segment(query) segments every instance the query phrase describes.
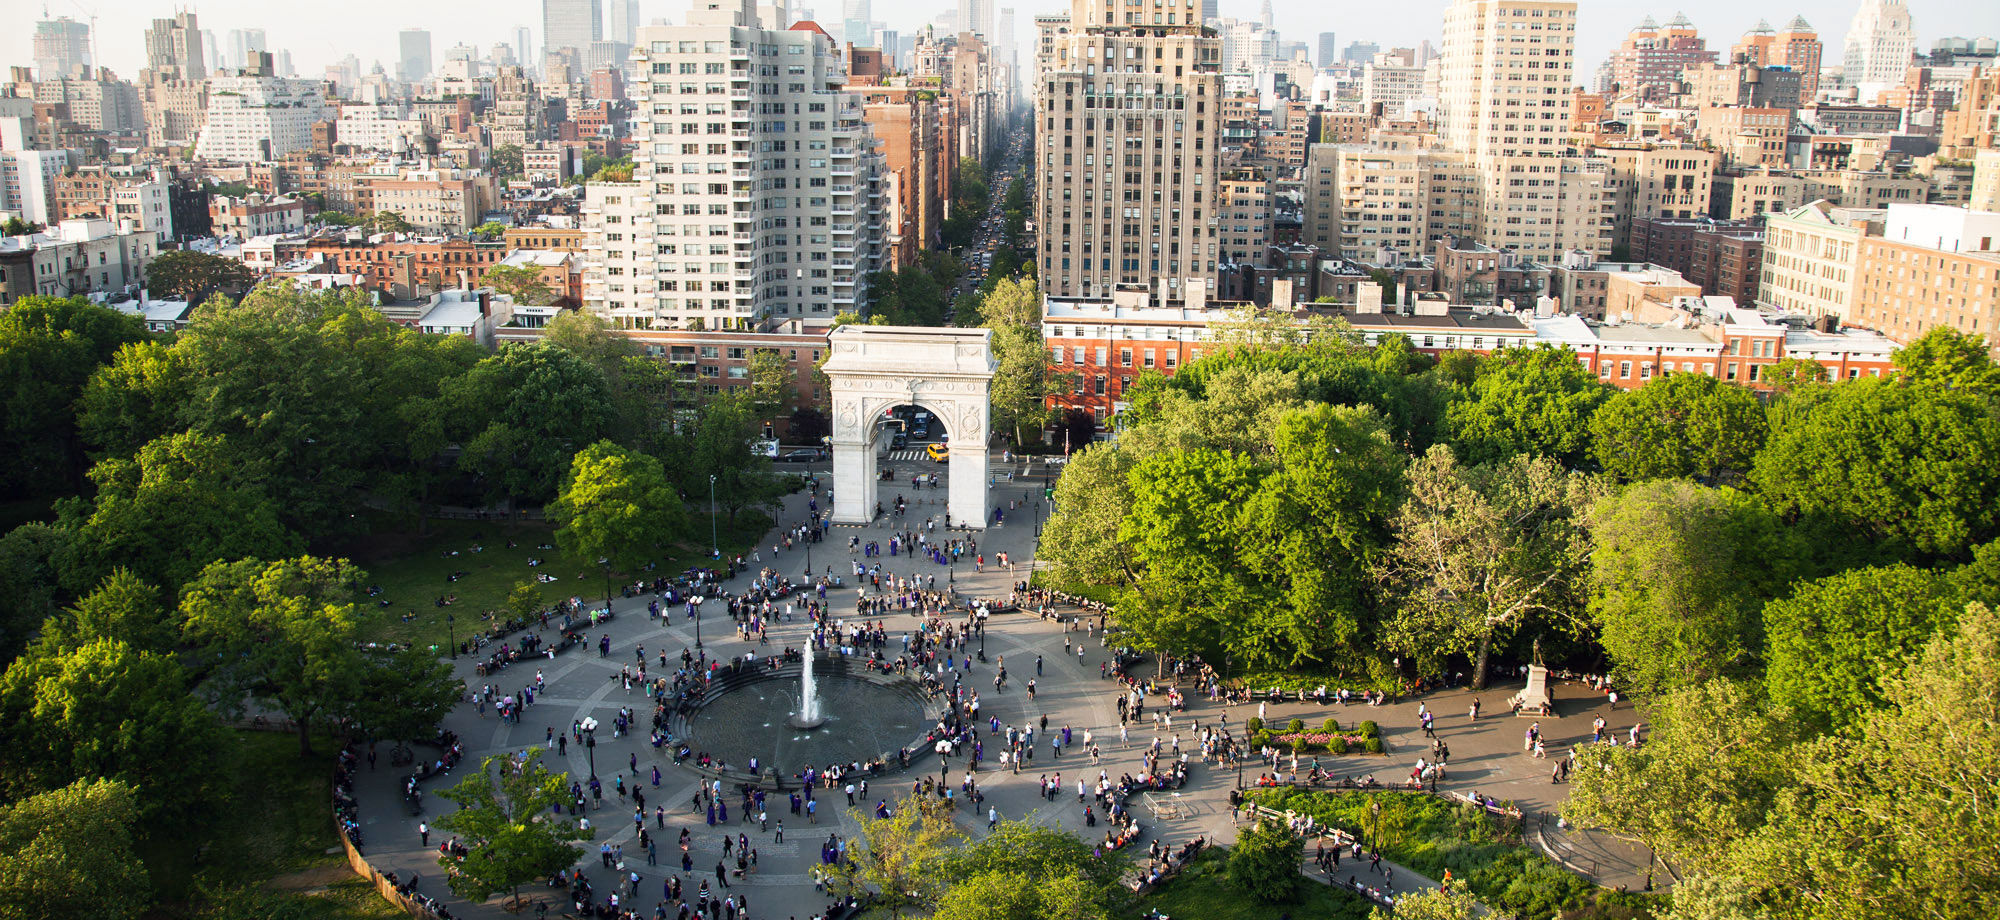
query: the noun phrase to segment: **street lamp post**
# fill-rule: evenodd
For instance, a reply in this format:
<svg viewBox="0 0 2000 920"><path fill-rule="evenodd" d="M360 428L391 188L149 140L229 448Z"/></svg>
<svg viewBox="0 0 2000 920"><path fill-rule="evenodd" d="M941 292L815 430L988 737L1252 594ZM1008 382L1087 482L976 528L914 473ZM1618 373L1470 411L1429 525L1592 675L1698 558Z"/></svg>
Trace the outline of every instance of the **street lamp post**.
<svg viewBox="0 0 2000 920"><path fill-rule="evenodd" d="M698 653L703 649L700 631L701 609L705 598L698 596L693 599L693 615L695 635L695 647Z"/></svg>
<svg viewBox="0 0 2000 920"><path fill-rule="evenodd" d="M708 476L711 494L711 525L712 547L712 558L719 558L720 556L716 525L717 510L715 496L715 486L717 478L714 474Z"/></svg>
<svg viewBox="0 0 2000 920"><path fill-rule="evenodd" d="M455 639L454 618L452 613L447 611L446 617L447 621L448 637L448 642L450 646L451 657L454 661L458 657Z"/></svg>
<svg viewBox="0 0 2000 920"><path fill-rule="evenodd" d="M587 717L578 724L585 736L585 745L589 766L589 774L591 779L597 779L594 766L594 749L596 745L594 733L598 723L593 717Z"/></svg>

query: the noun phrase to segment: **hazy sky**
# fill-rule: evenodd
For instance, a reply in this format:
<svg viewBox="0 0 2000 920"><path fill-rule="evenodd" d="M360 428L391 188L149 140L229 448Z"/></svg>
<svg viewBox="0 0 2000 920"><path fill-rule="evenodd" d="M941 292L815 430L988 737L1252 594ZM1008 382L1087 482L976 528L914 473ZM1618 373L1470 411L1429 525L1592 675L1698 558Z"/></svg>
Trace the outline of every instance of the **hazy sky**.
<svg viewBox="0 0 2000 920"><path fill-rule="evenodd" d="M476 45L483 55L490 44L511 40L514 26L529 25L538 45L542 39L540 0L422 0L418 3L365 0L272 3L267 0L209 0L189 5L226 46L228 29L265 28L272 50L289 49L300 75L318 75L326 65L352 52L366 68L378 59L393 74L397 31L424 27L432 32L434 59L458 42ZM1583 0L1577 77L1585 81L1623 34L1648 12L1662 22L1683 11L1721 52L1761 17L1778 26L1802 13L1829 45L1828 60L1833 62L1858 0L1782 0L1774 4L1697 0L1651 6L1603 0ZM130 80L143 62L143 33L152 18L172 15L174 4L155 0L0 0L0 64L31 65L31 22L44 16L97 17L99 62ZM1290 40L1306 41L1315 51L1318 32L1334 31L1342 47L1353 41L1374 41L1386 48L1437 39L1445 0L1405 0L1395 3L1273 0L1277 29ZM1941 36L2000 36L2000 3L1909 0L1922 48ZM872 0L875 19L908 33L933 17L952 0ZM1025 49L1036 14L1067 10L1062 0L1015 0L1016 21ZM642 20L665 17L678 22L689 5L681 0L641 0ZM841 16L841 0L793 0L825 22ZM1257 17L1260 0L1220 0L1222 16Z"/></svg>

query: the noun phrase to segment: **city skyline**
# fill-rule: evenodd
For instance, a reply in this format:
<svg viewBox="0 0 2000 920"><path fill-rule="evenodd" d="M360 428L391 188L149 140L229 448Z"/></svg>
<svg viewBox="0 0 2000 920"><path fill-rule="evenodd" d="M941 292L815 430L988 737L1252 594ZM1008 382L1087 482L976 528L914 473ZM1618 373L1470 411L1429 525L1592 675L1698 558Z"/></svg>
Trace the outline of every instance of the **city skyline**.
<svg viewBox="0 0 2000 920"><path fill-rule="evenodd" d="M370 68L378 60L393 77L399 54L397 34L408 29L429 30L438 49L463 42L486 52L496 43L514 44L516 26L527 25L538 48L544 43L541 0L426 5L417 16L409 6L370 0L347 4L345 22L288 20L249 0L212 0L195 8L204 29L224 38L232 30L264 30L270 51L289 51L300 76L313 76L351 53ZM1644 15L1663 20L1683 12L1703 36L1732 41L1763 18L1777 23L1801 15L1836 49L1859 4L1848 0L1797 0L1790 4L1746 6L1711 0L1652 5L1584 5L1579 14L1578 61L1592 69ZM1291 0L1273 0L1277 28L1287 41L1303 42L1315 53L1319 32L1336 32L1342 47L1353 42L1374 42L1385 50L1439 39L1439 24L1449 0L1425 0L1417 9L1343 8ZM152 19L172 16L174 4L149 0L116 0L95 7L94 61L129 80L144 66L143 32ZM1915 24L1919 51L1945 36L2000 36L2000 6L1949 7L1926 0L1908 3ZM948 7L902 0L879 0L871 5L874 18L907 36ZM33 28L20 28L0 34L0 54L10 65L31 65ZM1064 2L1016 4L1016 41L1019 47L1031 47L1034 16L1066 10ZM687 4L676 0L639 0L639 25L661 18L683 23ZM797 5L812 9L816 21L837 31L845 0L806 1ZM1225 18L1258 19L1263 0L1221 0L1218 13ZM48 5L47 18L66 16L87 24L93 18L81 8ZM33 21L45 16L40 6L20 10Z"/></svg>

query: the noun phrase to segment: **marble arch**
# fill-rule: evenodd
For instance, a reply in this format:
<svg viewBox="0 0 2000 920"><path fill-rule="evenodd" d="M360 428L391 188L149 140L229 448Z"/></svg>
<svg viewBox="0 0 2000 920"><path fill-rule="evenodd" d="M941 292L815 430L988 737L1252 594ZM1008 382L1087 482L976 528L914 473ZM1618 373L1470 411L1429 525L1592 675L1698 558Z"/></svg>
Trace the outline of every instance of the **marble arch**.
<svg viewBox="0 0 2000 920"><path fill-rule="evenodd" d="M849 324L829 334L830 357L822 368L831 385L834 522L844 524L865 524L873 520L877 496L878 461L874 440L877 421L892 407L913 403L937 416L950 440L947 510L954 526L986 527L988 515L990 412L989 387L996 368L988 330Z"/></svg>

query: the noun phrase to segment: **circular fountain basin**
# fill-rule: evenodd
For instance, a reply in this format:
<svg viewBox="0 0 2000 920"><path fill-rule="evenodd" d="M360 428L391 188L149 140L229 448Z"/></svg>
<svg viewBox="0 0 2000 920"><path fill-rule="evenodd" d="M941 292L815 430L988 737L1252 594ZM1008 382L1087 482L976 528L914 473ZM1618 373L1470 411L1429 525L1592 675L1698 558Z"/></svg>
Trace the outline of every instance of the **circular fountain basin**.
<svg viewBox="0 0 2000 920"><path fill-rule="evenodd" d="M910 748L914 756L926 750L920 742L938 717L938 708L915 681L903 677L857 670L849 674L844 661L821 661L815 676L819 703L816 721L798 718L801 690L798 666L789 666L729 683L684 716L679 733L694 752L703 752L727 764L729 778L737 782L787 780L806 767L880 760L895 766L899 749ZM753 756L758 762L760 776L753 779L746 772Z"/></svg>

